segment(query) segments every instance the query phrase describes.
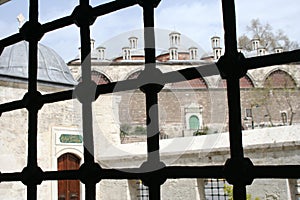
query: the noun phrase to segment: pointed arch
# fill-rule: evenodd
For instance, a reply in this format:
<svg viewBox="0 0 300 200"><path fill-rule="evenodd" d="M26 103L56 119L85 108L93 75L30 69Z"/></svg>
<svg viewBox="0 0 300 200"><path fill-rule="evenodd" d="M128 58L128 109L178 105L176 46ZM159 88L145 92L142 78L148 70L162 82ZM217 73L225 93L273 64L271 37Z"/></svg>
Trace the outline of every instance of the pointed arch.
<svg viewBox="0 0 300 200"><path fill-rule="evenodd" d="M133 72L129 74L125 80L135 79L139 76L142 71L143 70L140 70Z"/></svg>
<svg viewBox="0 0 300 200"><path fill-rule="evenodd" d="M204 78L200 77L201 78L191 79L193 80L184 81L173 83L171 83L171 88L178 89L186 89L190 88L199 89L207 89L208 87L208 85Z"/></svg>
<svg viewBox="0 0 300 200"><path fill-rule="evenodd" d="M111 82L107 76L100 72L95 70L92 70L91 73L91 77L92 81L93 81L98 85L106 84ZM82 78L80 77L78 81L79 82L81 82Z"/></svg>
<svg viewBox="0 0 300 200"><path fill-rule="evenodd" d="M272 71L266 76L264 83L264 87L273 88L293 88L297 87L296 81L295 80L290 74L285 71L281 69L277 69Z"/></svg>
<svg viewBox="0 0 300 200"><path fill-rule="evenodd" d="M252 80L249 76L250 75L245 75L244 77L240 78L240 88L254 88L254 84ZM220 78L219 82L218 83L218 88L226 88L227 86L226 80Z"/></svg>

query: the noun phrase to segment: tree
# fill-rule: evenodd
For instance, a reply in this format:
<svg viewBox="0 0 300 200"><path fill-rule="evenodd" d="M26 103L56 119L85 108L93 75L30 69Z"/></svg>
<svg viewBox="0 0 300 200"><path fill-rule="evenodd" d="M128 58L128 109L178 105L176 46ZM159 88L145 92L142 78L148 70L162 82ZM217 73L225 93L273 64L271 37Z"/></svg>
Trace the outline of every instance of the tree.
<svg viewBox="0 0 300 200"><path fill-rule="evenodd" d="M290 41L290 40L283 30L279 29L280 30L273 30L272 26L268 23L264 24L261 23L259 19L252 19L250 23L251 24L246 27L247 33L248 34L244 34L238 38L238 42L239 46L240 47L246 50L251 51L252 49L251 40L255 38L260 40L260 45L265 48L269 51L273 51L275 47L281 47L286 51L295 49L299 48L299 44L298 43L294 41Z"/></svg>
<svg viewBox="0 0 300 200"><path fill-rule="evenodd" d="M229 195L228 196L228 199L231 200L233 200L233 186L229 185L224 185L224 190L225 194ZM252 200L251 196L252 195L248 194L247 193L246 200ZM253 200L259 200L261 199L257 197Z"/></svg>

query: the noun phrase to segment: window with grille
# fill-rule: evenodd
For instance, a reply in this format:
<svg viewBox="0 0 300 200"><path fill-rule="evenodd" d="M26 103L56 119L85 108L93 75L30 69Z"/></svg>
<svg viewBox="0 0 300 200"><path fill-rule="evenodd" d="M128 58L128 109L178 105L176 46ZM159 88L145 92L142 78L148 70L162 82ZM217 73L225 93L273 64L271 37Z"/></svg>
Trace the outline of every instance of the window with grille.
<svg viewBox="0 0 300 200"><path fill-rule="evenodd" d="M148 200L149 198L149 190L147 186L143 185L142 181L137 181L136 185L137 184L138 191L138 195L137 196L139 200Z"/></svg>
<svg viewBox="0 0 300 200"><path fill-rule="evenodd" d="M160 0L115 0L95 7L91 7L88 0L80 0L78 6L74 10L72 14L44 24L39 24L39 0L29 0L29 21L22 26L20 32L0 40L0 50L12 44L25 40L29 43L28 80L28 92L18 100L1 104L0 113L3 113L25 108L28 113L27 163L23 170L9 173L4 172L0 174L0 182L21 182L27 187L27 200L37 200L37 187L45 181L64 180L80 180L85 186L85 200L91 200L96 199L96 184L107 179L141 179L149 190L149 200L160 200L161 187L167 179L192 178L225 178L228 183L233 184L233 198L239 200L246 200L246 185L250 185L257 178L299 178L300 165L286 165L280 166L272 165L254 166L250 158L245 158L242 142L240 88L239 79L246 76L247 70L300 61L300 50L247 58L237 51L237 44L235 6L235 0L222 0L223 23L225 35L225 54L216 62L217 68L213 68L211 64L198 67L193 67L173 72L163 73L156 68L155 57L154 10L159 4ZM230 157L224 165L204 166L167 166L161 161L159 144L160 142L158 109L157 108L158 94L165 84L200 78L204 76L220 74L227 82L229 123ZM92 117L92 102L101 95L135 89L139 89L144 93L146 101L147 125L147 159L140 167L121 170L104 168L95 162L93 130L91 121ZM143 11L145 48L145 69L134 79L97 85L91 80L92 75L90 53L90 29L97 17L139 4ZM58 171L48 171L39 167L37 159L37 140L38 132L37 128L39 111L46 104L69 100L75 98L80 101L82 109L82 121L84 152L84 161L78 170ZM79 27L81 46L82 75L81 82L74 89L48 94L41 94L37 87L38 44L40 39L49 32L74 24ZM130 59L130 52L126 52L126 59ZM176 59L177 54L173 52L172 57ZM215 187L216 183L212 182L211 187ZM89 94L85 91L95 91ZM217 59L220 55L220 51L218 51Z"/></svg>
<svg viewBox="0 0 300 200"><path fill-rule="evenodd" d="M224 189L226 182L224 179L207 179L205 182L205 196L207 200L228 200L228 196L225 192Z"/></svg>

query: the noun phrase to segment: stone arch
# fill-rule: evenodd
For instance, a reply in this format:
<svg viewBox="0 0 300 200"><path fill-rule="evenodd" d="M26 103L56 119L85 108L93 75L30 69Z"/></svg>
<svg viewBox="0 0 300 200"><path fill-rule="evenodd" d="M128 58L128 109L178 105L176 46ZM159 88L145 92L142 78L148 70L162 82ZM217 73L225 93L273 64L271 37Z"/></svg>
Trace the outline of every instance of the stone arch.
<svg viewBox="0 0 300 200"><path fill-rule="evenodd" d="M92 70L91 73L91 77L92 81L93 81L98 85L107 84L111 82L109 78L104 74L101 72L94 70ZM78 82L81 82L82 78L81 76L78 80Z"/></svg>
<svg viewBox="0 0 300 200"><path fill-rule="evenodd" d="M137 70L133 72L129 73L125 79L126 80L135 79L139 76L142 71L140 68L139 70Z"/></svg>
<svg viewBox="0 0 300 200"><path fill-rule="evenodd" d="M79 150L75 148L63 148L63 149L56 153L55 158L56 156L56 159L63 155L64 154L70 153L75 155L76 156L82 161L83 161L83 152L82 152Z"/></svg>
<svg viewBox="0 0 300 200"><path fill-rule="evenodd" d="M240 79L240 88L253 88L255 87L254 83L248 74L246 75ZM226 88L227 86L226 80L220 78L218 82L218 88Z"/></svg>
<svg viewBox="0 0 300 200"><path fill-rule="evenodd" d="M197 89L206 89L208 88L208 84L207 83L203 77L199 77L201 78L191 79L193 80L184 81L173 83L170 84L170 87L174 89L186 89L190 88Z"/></svg>
<svg viewBox="0 0 300 200"><path fill-rule="evenodd" d="M273 88L295 88L297 85L295 79L287 72L281 69L275 69L267 74L263 83L264 87Z"/></svg>

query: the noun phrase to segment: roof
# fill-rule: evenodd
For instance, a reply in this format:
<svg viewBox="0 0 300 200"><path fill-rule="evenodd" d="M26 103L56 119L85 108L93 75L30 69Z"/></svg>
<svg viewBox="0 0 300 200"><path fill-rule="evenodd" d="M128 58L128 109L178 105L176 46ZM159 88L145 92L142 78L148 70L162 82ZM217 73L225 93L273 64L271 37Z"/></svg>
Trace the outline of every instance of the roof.
<svg viewBox="0 0 300 200"><path fill-rule="evenodd" d="M38 81L48 82L57 84L76 85L77 83L73 77L68 67L60 56L52 49L41 44L38 44ZM27 79L28 77L28 42L22 41L13 45L6 47L3 51L0 57L0 75L8 76L16 78Z"/></svg>
<svg viewBox="0 0 300 200"><path fill-rule="evenodd" d="M0 0L0 5L6 3L7 2L11 0Z"/></svg>
<svg viewBox="0 0 300 200"><path fill-rule="evenodd" d="M124 33L116 36L105 42L101 44L96 49L101 47L105 47L105 59L112 61L117 59L123 57L122 47L128 47L130 43L129 42L129 38L136 38L138 39L137 43L137 47L135 49L131 49L131 57L140 57L145 55L144 50L144 33L142 29L138 29L140 30L135 30ZM198 57L200 58L204 52L202 48L195 42L186 36L179 33L179 32L160 29L155 29L156 47L156 56L158 57L167 53L169 53L170 43L170 34L180 34L180 44L176 45L179 53L188 53L190 48L198 48ZM97 52L92 49L92 59L97 60ZM78 55L75 59L78 59ZM75 60L69 61L71 62Z"/></svg>

